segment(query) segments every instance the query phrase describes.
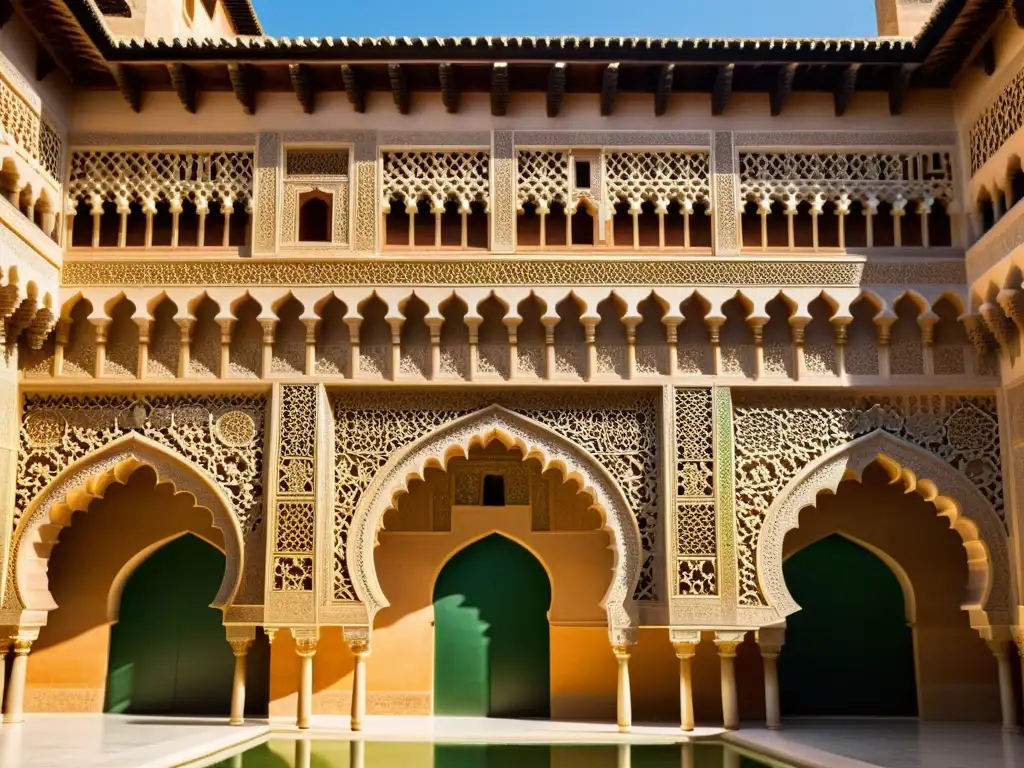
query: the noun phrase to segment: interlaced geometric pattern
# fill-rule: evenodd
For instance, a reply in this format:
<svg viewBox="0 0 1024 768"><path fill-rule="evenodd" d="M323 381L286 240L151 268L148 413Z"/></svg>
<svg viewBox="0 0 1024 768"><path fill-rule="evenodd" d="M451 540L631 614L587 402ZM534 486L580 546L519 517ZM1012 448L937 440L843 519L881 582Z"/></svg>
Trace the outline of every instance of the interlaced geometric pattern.
<svg viewBox="0 0 1024 768"><path fill-rule="evenodd" d="M741 153L740 158L740 192L742 199L757 202L768 200L787 201L805 201L812 203L859 201L867 205L885 202L936 200L948 202L953 198L952 161L948 152L911 154L860 153L856 154L766 153Z"/></svg>
<svg viewBox="0 0 1024 768"><path fill-rule="evenodd" d="M717 595L716 571L717 553L714 471L714 441L712 389L676 389L675 396L676 462L677 470L676 513L676 568L678 577L676 591L677 595Z"/></svg>
<svg viewBox="0 0 1024 768"><path fill-rule="evenodd" d="M348 152L344 150L301 150L289 149L286 153L286 173L288 177L327 177L348 176Z"/></svg>
<svg viewBox="0 0 1024 768"><path fill-rule="evenodd" d="M518 154L517 207L521 212L526 203L534 203L545 209L553 202L566 203L569 197L569 153L565 151L532 151L520 150Z"/></svg>
<svg viewBox="0 0 1024 768"><path fill-rule="evenodd" d="M68 190L71 199L88 201L95 196L104 201L145 204L189 200L195 202L217 199L238 202L251 202L253 189L253 152L136 152L85 151L71 153L71 178Z"/></svg>
<svg viewBox="0 0 1024 768"><path fill-rule="evenodd" d="M230 500L241 527L247 534L256 531L262 523L262 455L265 401L263 397L242 395L162 397L107 396L101 397L44 396L27 395L21 428L14 524L48 483L70 465L125 434L136 432L159 443L194 463L210 475ZM225 420L230 427L219 430L218 425Z"/></svg>
<svg viewBox="0 0 1024 768"><path fill-rule="evenodd" d="M756 545L765 515L779 494L803 467L832 449L879 429L932 452L968 477L1003 518L1003 497L996 404L994 398L945 395L844 396L766 393L733 390L736 469L736 515L740 605L760 606L765 603L757 582Z"/></svg>
<svg viewBox="0 0 1024 768"><path fill-rule="evenodd" d="M608 203L614 208L615 203L625 202L638 209L643 202L654 203L656 212L666 212L670 203L674 201L681 204L710 203L710 159L708 153L656 152L607 152L605 156L605 180Z"/></svg>
<svg viewBox="0 0 1024 768"><path fill-rule="evenodd" d="M400 199L406 202L425 200L440 208L449 200L457 201L464 210L473 202L483 202L486 209L489 205L489 155L484 152L384 152L383 157L383 181L382 202L386 207L391 199Z"/></svg>
<svg viewBox="0 0 1024 768"><path fill-rule="evenodd" d="M1020 70L1006 86L993 103L982 113L971 127L969 136L972 174L978 172L985 164L1024 124L1024 70Z"/></svg>
<svg viewBox="0 0 1024 768"><path fill-rule="evenodd" d="M52 127L31 108L10 85L0 77L0 127L27 153L42 165L59 185L62 179L60 158L62 150L60 137Z"/></svg>
<svg viewBox="0 0 1024 768"><path fill-rule="evenodd" d="M634 598L641 600L657 599L653 563L657 551L658 467L657 417L653 397L604 393L589 396L584 407L577 397L551 393L466 394L425 392L387 395L337 394L332 401L335 421L335 507L334 600L357 600L346 562L347 537L352 518L361 496L377 473L398 450L451 422L496 402L541 423L581 446L610 473L622 490L638 523L645 557Z"/></svg>
<svg viewBox="0 0 1024 768"><path fill-rule="evenodd" d="M274 591L311 591L313 587L313 546L314 542L317 410L317 385L281 385L281 412L278 460L278 478L273 559L274 563Z"/></svg>

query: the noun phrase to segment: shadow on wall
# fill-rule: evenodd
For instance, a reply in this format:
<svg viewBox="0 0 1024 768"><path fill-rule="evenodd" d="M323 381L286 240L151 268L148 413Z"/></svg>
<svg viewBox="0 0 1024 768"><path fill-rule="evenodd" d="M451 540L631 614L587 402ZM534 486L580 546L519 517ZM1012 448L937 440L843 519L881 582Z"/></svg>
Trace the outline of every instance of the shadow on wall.
<svg viewBox="0 0 1024 768"><path fill-rule="evenodd" d="M50 589L58 608L52 611L32 650L25 707L30 711L104 711L112 626L116 634L120 611L129 608L120 618L128 624L147 602L164 609L170 600L193 606L200 612L208 612L207 623L221 621L220 612L209 608L223 574L222 534L213 526L209 511L196 506L188 493L175 494L169 484L156 485L156 474L146 466L133 474L126 485L111 485L104 498L93 501L87 511L76 513L70 526L62 530L48 567ZM249 702L254 715L266 710L268 652L257 647L249 656ZM226 654L228 682L234 662L222 628L217 649ZM161 562L174 576L158 596L153 579L159 580ZM213 643L210 635L183 638L186 651L200 641ZM164 641L158 630L138 639L150 646ZM112 671L115 685L132 675L120 666ZM197 555L207 561L201 573L191 559ZM122 604L122 589L129 595L130 607Z"/></svg>
<svg viewBox="0 0 1024 768"><path fill-rule="evenodd" d="M862 678L894 663L900 652L893 645L910 633L912 656L886 672L916 680L915 696L901 692L899 712L876 710L877 715L908 714L916 697L916 710L923 720L999 720L1000 714L996 661L959 606L966 593L968 571L962 539L936 512L934 505L889 483L887 473L875 463L865 470L863 482L845 481L835 495L820 495L816 507L802 510L799 528L787 534L784 547L786 583L799 604L802 598L809 613L792 615L779 664L784 675L794 651L817 655L822 664L836 673L821 680L824 687L844 668L860 667ZM801 707L817 710L827 705L805 698ZM827 709L807 714L829 714L840 704L835 700ZM785 713L787 694L783 678L780 689ZM813 550L819 548L829 557L818 557ZM827 584L830 592L821 595L821 586Z"/></svg>

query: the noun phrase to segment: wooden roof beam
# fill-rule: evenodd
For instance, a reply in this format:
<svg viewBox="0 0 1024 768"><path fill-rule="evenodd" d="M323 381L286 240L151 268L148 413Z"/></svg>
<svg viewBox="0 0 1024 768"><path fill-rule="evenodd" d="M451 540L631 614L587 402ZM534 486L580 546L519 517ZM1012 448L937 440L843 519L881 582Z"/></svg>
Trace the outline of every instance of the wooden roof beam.
<svg viewBox="0 0 1024 768"><path fill-rule="evenodd" d="M133 111L137 113L141 111L141 91L138 80L133 70L124 65L118 64L113 64L110 69L118 88Z"/></svg>
<svg viewBox="0 0 1024 768"><path fill-rule="evenodd" d="M361 71L356 69L349 65L344 64L340 67L346 93L351 104L355 112L360 113L365 113L365 87L364 78Z"/></svg>
<svg viewBox="0 0 1024 768"><path fill-rule="evenodd" d="M974 63L982 69L987 76L992 76L996 68L996 54L993 40L990 37L983 45L978 54Z"/></svg>
<svg viewBox="0 0 1024 768"><path fill-rule="evenodd" d="M408 89L406 73L402 64L393 63L388 65L388 71L392 94L395 105L401 115L409 114L410 109L410 94Z"/></svg>
<svg viewBox="0 0 1024 768"><path fill-rule="evenodd" d="M602 116L611 116L618 90L619 70L619 63L615 62L607 65L604 70L602 78L602 88L600 102L600 112Z"/></svg>
<svg viewBox="0 0 1024 768"><path fill-rule="evenodd" d="M198 96L198 80L195 70L189 66L181 63L167 64L167 67L171 81L181 103L189 113L196 113Z"/></svg>
<svg viewBox="0 0 1024 768"><path fill-rule="evenodd" d="M443 104L446 110L449 114L454 114L458 112L459 106L459 92L455 69L451 63L441 63L439 66L439 79Z"/></svg>
<svg viewBox="0 0 1024 768"><path fill-rule="evenodd" d="M547 117L552 118L557 117L561 108L566 86L567 64L564 62L556 62L552 67L549 73L547 93Z"/></svg>
<svg viewBox="0 0 1024 768"><path fill-rule="evenodd" d="M258 89L256 84L257 72L251 64L228 63L228 72L233 91L237 99L242 106L245 114L250 115L255 115L257 110L257 95Z"/></svg>
<svg viewBox="0 0 1024 768"><path fill-rule="evenodd" d="M712 116L721 116L724 112L731 97L735 67L735 63L729 63L719 67L716 73L712 93Z"/></svg>
<svg viewBox="0 0 1024 768"><path fill-rule="evenodd" d="M791 94L794 80L798 67L796 63L789 63L780 67L769 95L770 99L771 115L775 117L780 115Z"/></svg>
<svg viewBox="0 0 1024 768"><path fill-rule="evenodd" d="M895 72L890 86L889 99L890 114L894 116L899 116L902 112L906 96L910 86L910 82L915 68L913 65L903 64Z"/></svg>
<svg viewBox="0 0 1024 768"><path fill-rule="evenodd" d="M289 65L288 69L293 90L305 114L313 114L316 107L316 89L311 68L308 64L297 63Z"/></svg>
<svg viewBox="0 0 1024 768"><path fill-rule="evenodd" d="M666 114L670 97L673 89L675 64L667 64L660 67L657 76L654 99L654 111L656 116L662 116Z"/></svg>
<svg viewBox="0 0 1024 768"><path fill-rule="evenodd" d="M53 72L56 67L56 62L41 45L37 50L36 55L36 80L40 82L46 79L47 76Z"/></svg>
<svg viewBox="0 0 1024 768"><path fill-rule="evenodd" d="M856 90L857 81L860 69L860 64L855 63L846 66L841 73L834 92L834 97L835 115L840 118L845 114Z"/></svg>
<svg viewBox="0 0 1024 768"><path fill-rule="evenodd" d="M509 101L509 65L505 62L497 62L492 65L491 80L491 115L496 116L504 116L507 112Z"/></svg>

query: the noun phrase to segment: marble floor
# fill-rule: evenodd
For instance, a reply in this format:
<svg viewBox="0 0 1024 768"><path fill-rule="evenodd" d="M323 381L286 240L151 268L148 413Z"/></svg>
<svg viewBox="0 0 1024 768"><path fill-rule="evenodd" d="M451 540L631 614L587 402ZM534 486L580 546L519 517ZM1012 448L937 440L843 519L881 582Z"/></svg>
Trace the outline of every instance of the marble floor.
<svg viewBox="0 0 1024 768"><path fill-rule="evenodd" d="M779 732L751 726L724 735L720 728L700 728L688 735L669 725L636 725L630 734L620 734L610 723L489 720L474 718L368 717L360 738L376 741L415 741L585 743L671 743L693 738L725 741L741 749L802 768L1024 768L1024 735L1000 733L999 726L871 720L788 720ZM275 738L300 737L292 725L254 721L240 727L230 727L221 720L197 718L157 718L105 715L30 715L24 724L0 726L0 768L169 768L197 760L206 765L216 761L209 756L238 750L242 745L260 741L272 732ZM312 728L301 737L313 739L351 739L346 717L314 717Z"/></svg>
<svg viewBox="0 0 1024 768"><path fill-rule="evenodd" d="M997 724L935 723L919 723L913 720L897 721L878 720L784 719L782 730L774 731L753 727L726 734L721 740L766 756L793 762L809 768L1024 768L1024 734L1003 734Z"/></svg>

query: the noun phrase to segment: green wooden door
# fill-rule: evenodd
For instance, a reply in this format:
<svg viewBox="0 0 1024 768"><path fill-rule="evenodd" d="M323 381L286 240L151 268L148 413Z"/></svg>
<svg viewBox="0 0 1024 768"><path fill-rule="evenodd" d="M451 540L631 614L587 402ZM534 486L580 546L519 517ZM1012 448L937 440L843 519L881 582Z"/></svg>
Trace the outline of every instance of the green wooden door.
<svg viewBox="0 0 1024 768"><path fill-rule="evenodd" d="M221 611L209 607L221 583L225 565L224 555L211 545L191 535L186 535L166 544L139 565L126 584L122 595L118 622L111 629L106 711L139 714L188 715L225 715L229 713L234 659L223 628Z"/></svg>
<svg viewBox="0 0 1024 768"><path fill-rule="evenodd" d="M871 552L841 536L832 535L796 553L784 563L784 576L789 590L802 609L787 618L786 642L779 660L781 707L786 715L873 716L916 716L917 707L912 633L906 622L904 591L890 568Z"/></svg>
<svg viewBox="0 0 1024 768"><path fill-rule="evenodd" d="M552 596L545 568L523 547L496 533L474 543L453 556L439 574L434 590L435 642L434 709L436 714L505 717L548 717L550 713L550 645L547 613Z"/></svg>

